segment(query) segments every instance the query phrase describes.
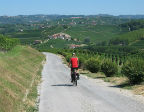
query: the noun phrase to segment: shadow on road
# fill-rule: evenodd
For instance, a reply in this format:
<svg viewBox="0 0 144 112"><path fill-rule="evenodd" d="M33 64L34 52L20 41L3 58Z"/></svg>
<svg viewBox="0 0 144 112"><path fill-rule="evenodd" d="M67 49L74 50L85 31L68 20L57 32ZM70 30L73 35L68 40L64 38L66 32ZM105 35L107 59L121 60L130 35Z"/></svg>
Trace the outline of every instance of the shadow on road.
<svg viewBox="0 0 144 112"><path fill-rule="evenodd" d="M54 85L50 85L53 86L68 86L66 87L74 86L71 84L56 84Z"/></svg>
<svg viewBox="0 0 144 112"><path fill-rule="evenodd" d="M130 89L132 85L128 82L124 83L118 85L110 86L109 87L121 88L125 88Z"/></svg>
<svg viewBox="0 0 144 112"><path fill-rule="evenodd" d="M95 77L95 79L102 79L106 77L104 76L99 76Z"/></svg>

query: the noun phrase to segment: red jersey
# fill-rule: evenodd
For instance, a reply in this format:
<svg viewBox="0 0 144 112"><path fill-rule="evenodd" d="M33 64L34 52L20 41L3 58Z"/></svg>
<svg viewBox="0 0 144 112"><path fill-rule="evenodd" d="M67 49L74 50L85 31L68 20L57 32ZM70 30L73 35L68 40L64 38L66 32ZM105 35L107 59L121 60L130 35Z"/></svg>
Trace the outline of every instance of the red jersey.
<svg viewBox="0 0 144 112"><path fill-rule="evenodd" d="M78 58L71 57L73 58L70 59L72 67L73 68L77 68L78 66Z"/></svg>

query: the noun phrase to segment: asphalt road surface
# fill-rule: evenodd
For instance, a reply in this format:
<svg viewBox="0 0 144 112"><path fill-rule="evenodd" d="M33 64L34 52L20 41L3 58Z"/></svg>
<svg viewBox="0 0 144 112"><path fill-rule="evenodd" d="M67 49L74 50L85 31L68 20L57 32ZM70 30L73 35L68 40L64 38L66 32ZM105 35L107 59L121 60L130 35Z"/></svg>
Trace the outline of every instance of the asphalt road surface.
<svg viewBox="0 0 144 112"><path fill-rule="evenodd" d="M92 81L85 77L81 76L77 87L73 86L72 85L70 81L70 69L65 66L62 62L61 58L60 57L50 53L43 53L46 55L46 59L47 59L42 72L42 81L40 89L40 95L39 112L144 112L144 104L139 102L135 100L131 97L121 94L119 94L121 93L113 90L117 88L112 87L108 87L102 86L96 82Z"/></svg>

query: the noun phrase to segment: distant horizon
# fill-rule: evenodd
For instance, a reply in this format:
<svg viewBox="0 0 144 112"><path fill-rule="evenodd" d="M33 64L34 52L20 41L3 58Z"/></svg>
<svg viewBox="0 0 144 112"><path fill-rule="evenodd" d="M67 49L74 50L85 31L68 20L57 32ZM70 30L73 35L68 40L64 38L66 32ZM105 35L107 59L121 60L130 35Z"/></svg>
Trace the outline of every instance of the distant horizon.
<svg viewBox="0 0 144 112"><path fill-rule="evenodd" d="M8 15L4 14L6 15L0 15L1 16L11 16L9 17L18 16L28 16L41 15L45 15L45 16L49 15L54 16L54 15L63 16L96 16L101 15L105 16L103 15L108 16L144 16L144 14L122 14L118 15L106 14L24 14L12 15Z"/></svg>

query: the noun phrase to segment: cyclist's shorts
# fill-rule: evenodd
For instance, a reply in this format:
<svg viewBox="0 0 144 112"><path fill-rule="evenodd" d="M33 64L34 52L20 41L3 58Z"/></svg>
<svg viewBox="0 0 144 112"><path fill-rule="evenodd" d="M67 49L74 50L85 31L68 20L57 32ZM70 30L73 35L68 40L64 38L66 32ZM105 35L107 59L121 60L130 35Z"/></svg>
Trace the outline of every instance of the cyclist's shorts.
<svg viewBox="0 0 144 112"><path fill-rule="evenodd" d="M71 67L71 71L74 71L75 69L78 70L78 67L74 68Z"/></svg>

